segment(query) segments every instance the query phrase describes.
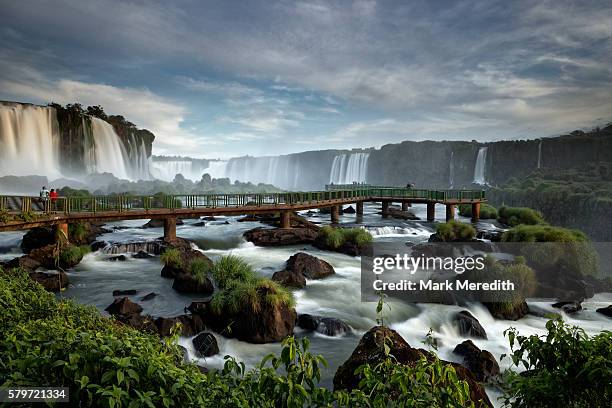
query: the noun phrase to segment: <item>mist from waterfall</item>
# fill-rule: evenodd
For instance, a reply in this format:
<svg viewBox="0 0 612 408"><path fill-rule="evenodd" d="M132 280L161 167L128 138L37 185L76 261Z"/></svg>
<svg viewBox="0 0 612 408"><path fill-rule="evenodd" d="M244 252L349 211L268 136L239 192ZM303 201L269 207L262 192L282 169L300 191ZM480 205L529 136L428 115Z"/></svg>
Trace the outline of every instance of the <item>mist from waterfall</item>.
<svg viewBox="0 0 612 408"><path fill-rule="evenodd" d="M207 173L214 179L218 179L227 177L226 173L227 169L228 161L216 160L218 161L210 161L207 168L203 170L203 173Z"/></svg>
<svg viewBox="0 0 612 408"><path fill-rule="evenodd" d="M486 160L488 147L480 147L477 156L474 171L474 178L473 183L482 185L486 184L485 172L486 166Z"/></svg>
<svg viewBox="0 0 612 408"><path fill-rule="evenodd" d="M0 175L14 175L18 176L33 175L44 175L54 179L61 176L59 161L59 144L60 140L59 129L55 109L31 105L15 104L0 104Z"/></svg>
<svg viewBox="0 0 612 408"><path fill-rule="evenodd" d="M154 178L169 182L173 181L177 174L181 174L186 178L192 180L199 180L202 174L194 174L193 169L193 162L190 160L167 160L159 161L153 160L151 171Z"/></svg>
<svg viewBox="0 0 612 408"><path fill-rule="evenodd" d="M449 188L453 188L454 184L454 153L452 150L451 153L449 163Z"/></svg>
<svg viewBox="0 0 612 408"><path fill-rule="evenodd" d="M86 164L87 168L94 170L91 172L102 173L108 172L121 179L129 179L130 177L128 170L128 153L115 132L113 127L107 122L95 117L91 117L91 123L93 138L93 154L89 156L86 155L86 159L93 157L94 161Z"/></svg>
<svg viewBox="0 0 612 408"><path fill-rule="evenodd" d="M537 168L539 169L541 168L542 148L542 139L540 139L538 145L538 151Z"/></svg>
<svg viewBox="0 0 612 408"><path fill-rule="evenodd" d="M225 174L231 181L251 182L255 184L261 183L270 184L281 188L293 190L298 189L300 185L299 173L300 165L299 161L293 156L286 156L250 157L243 157L231 159L227 164Z"/></svg>
<svg viewBox="0 0 612 408"><path fill-rule="evenodd" d="M338 155L335 156L333 161L329 179L330 183L339 184L350 184L356 182L362 183L366 182L368 161L370 153L364 152L360 152L358 153L350 153Z"/></svg>

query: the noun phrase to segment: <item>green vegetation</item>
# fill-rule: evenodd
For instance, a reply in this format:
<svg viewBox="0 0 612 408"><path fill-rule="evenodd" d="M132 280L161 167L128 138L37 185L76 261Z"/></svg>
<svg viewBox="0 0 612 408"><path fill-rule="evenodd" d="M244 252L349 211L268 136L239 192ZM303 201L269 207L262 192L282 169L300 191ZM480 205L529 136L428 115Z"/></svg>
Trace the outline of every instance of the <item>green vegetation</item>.
<svg viewBox="0 0 612 408"><path fill-rule="evenodd" d="M211 269L209 263L205 259L201 258L197 258L192 260L189 266L189 271L190 273L198 283L203 284L207 277Z"/></svg>
<svg viewBox="0 0 612 408"><path fill-rule="evenodd" d="M325 243L325 245L333 249L337 249L346 243L350 243L354 244L358 247L362 247L372 242L373 238L369 232L363 228L336 228L329 226L324 226L319 231L318 239Z"/></svg>
<svg viewBox="0 0 612 408"><path fill-rule="evenodd" d="M512 350L510 357L514 366L521 366L526 370L527 376L513 371L507 371L504 397L506 406L519 407L570 407L574 408L601 407L609 407L612 400L612 332L604 331L590 338L582 329L570 326L559 320L552 320L546 323L547 335L520 336L514 328L506 331Z"/></svg>
<svg viewBox="0 0 612 408"><path fill-rule="evenodd" d="M491 205L485 203L481 203L480 210L480 219L497 219L498 215L497 209ZM458 204L459 215L466 217L472 217L472 204Z"/></svg>
<svg viewBox="0 0 612 408"><path fill-rule="evenodd" d="M78 264L82 260L83 256L91 251L90 247L85 245L79 246L69 245L60 250L58 259L61 266L70 267Z"/></svg>
<svg viewBox="0 0 612 408"><path fill-rule="evenodd" d="M511 310L519 304L525 301L527 297L533 296L538 286L538 282L535 272L526 264L525 259L519 256L511 263L503 263L488 255L485 259L485 268L482 270L472 270L463 275L468 279L474 281L488 281L499 280L504 281L508 280L514 283L515 289L513 293L505 291L501 292L491 292L492 295L498 295L501 297L490 306L497 310Z"/></svg>
<svg viewBox="0 0 612 408"><path fill-rule="evenodd" d="M502 237L502 241L507 242L587 242L588 240L585 234L578 230L552 226L548 225L519 225L507 231L506 231Z"/></svg>
<svg viewBox="0 0 612 408"><path fill-rule="evenodd" d="M91 197L92 195L88 190L82 189L74 189L70 187L66 186L62 188L57 190L60 197Z"/></svg>
<svg viewBox="0 0 612 408"><path fill-rule="evenodd" d="M295 301L291 292L281 285L269 279L258 277L250 265L242 259L232 255L221 257L215 264L212 269L213 276L219 288L212 297L211 306L218 314L223 312L236 313L246 308L255 313L260 312L264 305L274 308L281 305L295 307Z"/></svg>
<svg viewBox="0 0 612 408"><path fill-rule="evenodd" d="M178 249L172 248L168 248L161 254L160 259L164 265L175 268L180 268L182 265L182 257L181 253Z"/></svg>
<svg viewBox="0 0 612 408"><path fill-rule="evenodd" d="M88 230L85 224L80 222L76 222L78 223L71 223L68 225L69 231L69 235L70 237L75 239L80 242L86 238L88 231Z"/></svg>
<svg viewBox="0 0 612 408"><path fill-rule="evenodd" d="M469 241L473 239L476 235L476 231L474 227L470 224L464 223L457 221L453 220L446 223L441 223L436 226L436 234L439 239L444 242L461 241Z"/></svg>
<svg viewBox="0 0 612 408"><path fill-rule="evenodd" d="M499 222L512 227L522 224L532 225L545 224L543 216L540 212L530 208L524 207L510 207L502 206L499 210Z"/></svg>

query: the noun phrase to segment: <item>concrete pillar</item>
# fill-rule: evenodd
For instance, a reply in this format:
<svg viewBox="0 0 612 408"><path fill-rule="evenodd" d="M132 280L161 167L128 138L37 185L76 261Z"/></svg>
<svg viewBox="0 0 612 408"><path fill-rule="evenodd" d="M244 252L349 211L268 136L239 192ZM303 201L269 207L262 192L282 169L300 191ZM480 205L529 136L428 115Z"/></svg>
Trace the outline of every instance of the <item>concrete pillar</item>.
<svg viewBox="0 0 612 408"><path fill-rule="evenodd" d="M429 221L431 222L435 220L435 203L427 203L427 221Z"/></svg>
<svg viewBox="0 0 612 408"><path fill-rule="evenodd" d="M164 220L164 241L168 242L172 242L176 241L176 218L167 218L165 219Z"/></svg>
<svg viewBox="0 0 612 408"><path fill-rule="evenodd" d="M287 229L291 228L291 213L288 211L282 211L280 214L280 228Z"/></svg>
<svg viewBox="0 0 612 408"><path fill-rule="evenodd" d="M363 215L364 203L363 201L359 201L361 202L356 202L356 215L360 216Z"/></svg>
<svg viewBox="0 0 612 408"><path fill-rule="evenodd" d="M57 233L61 235L61 238L59 237L57 237L58 239L65 239L67 243L69 240L69 228L67 223L57 224Z"/></svg>
<svg viewBox="0 0 612 408"><path fill-rule="evenodd" d="M331 223L334 224L338 224L339 222L340 206L336 205L331 207Z"/></svg>
<svg viewBox="0 0 612 408"><path fill-rule="evenodd" d="M383 201L382 204L382 218L387 218L389 214L389 208L390 202L388 201Z"/></svg>
<svg viewBox="0 0 612 408"><path fill-rule="evenodd" d="M411 204L407 202L402 202L401 207L402 211L408 211L408 208L411 207Z"/></svg>
<svg viewBox="0 0 612 408"><path fill-rule="evenodd" d="M446 221L448 222L454 219L455 217L455 205L451 204L447 204L446 207Z"/></svg>
<svg viewBox="0 0 612 408"><path fill-rule="evenodd" d="M480 211L481 203L479 202L475 202L477 203L472 203L472 212L471 210L472 216L472 222L478 222L480 217Z"/></svg>

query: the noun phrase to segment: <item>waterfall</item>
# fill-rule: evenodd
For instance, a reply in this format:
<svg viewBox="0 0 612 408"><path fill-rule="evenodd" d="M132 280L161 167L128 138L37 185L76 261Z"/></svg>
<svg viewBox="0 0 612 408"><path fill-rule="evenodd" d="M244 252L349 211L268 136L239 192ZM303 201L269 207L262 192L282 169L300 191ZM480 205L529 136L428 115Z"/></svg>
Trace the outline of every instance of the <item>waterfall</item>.
<svg viewBox="0 0 612 408"><path fill-rule="evenodd" d="M454 185L454 153L452 150L449 162L449 188L451 188L452 189Z"/></svg>
<svg viewBox="0 0 612 408"><path fill-rule="evenodd" d="M330 183L339 184L350 184L356 182L362 183L366 181L369 153L365 152L358 152L360 153L355 153L336 155L332 163L332 167L330 173Z"/></svg>
<svg viewBox="0 0 612 408"><path fill-rule="evenodd" d="M488 147L480 147L478 153L475 165L474 174L474 178L473 183L482 185L486 184L485 174L486 162L487 153Z"/></svg>
<svg viewBox="0 0 612 408"><path fill-rule="evenodd" d="M59 129L55 109L31 105L3 103L0 106L0 175L15 175L19 176L32 175L42 175L53 179L61 176L59 160L59 144L60 140Z"/></svg>
<svg viewBox="0 0 612 408"><path fill-rule="evenodd" d="M541 152L542 146L542 139L540 139L538 145L538 151L537 168L540 169L541 167L541 156L542 150Z"/></svg>
<svg viewBox="0 0 612 408"><path fill-rule="evenodd" d="M87 168L93 169L93 172L102 173L108 172L121 179L131 179L130 175L128 171L128 154L111 124L96 117L91 117L91 123L93 138L93 156L96 160L92 163L86 163Z"/></svg>
<svg viewBox="0 0 612 408"><path fill-rule="evenodd" d="M170 160L158 161L154 160L152 170L153 176L158 179L171 182L177 174L181 174L186 178L192 180L199 180L202 174L194 174L193 169L193 162L190 160Z"/></svg>
<svg viewBox="0 0 612 408"><path fill-rule="evenodd" d="M228 162L226 161L210 161L207 168L203 170L203 173L207 173L212 177L210 178L218 179L227 177L226 173Z"/></svg>

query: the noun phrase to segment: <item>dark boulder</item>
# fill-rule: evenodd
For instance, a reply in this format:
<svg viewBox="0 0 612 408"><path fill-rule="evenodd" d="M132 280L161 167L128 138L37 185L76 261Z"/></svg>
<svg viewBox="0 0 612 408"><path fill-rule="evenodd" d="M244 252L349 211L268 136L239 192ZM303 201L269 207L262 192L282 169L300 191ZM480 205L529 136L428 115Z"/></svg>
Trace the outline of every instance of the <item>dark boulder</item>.
<svg viewBox="0 0 612 408"><path fill-rule="evenodd" d="M62 271L60 271L56 273L36 272L30 273L30 278L32 279L44 287L47 291L54 292L58 292L62 289L67 287L69 283L68 277L66 273Z"/></svg>
<svg viewBox="0 0 612 408"><path fill-rule="evenodd" d="M487 335L485 329L481 325L477 319L468 311L463 310L455 314L453 319L454 323L458 326L460 335L465 336L465 335L477 338L487 339Z"/></svg>
<svg viewBox="0 0 612 408"><path fill-rule="evenodd" d="M483 303L487 308L492 315L494 317L498 319L509 320L515 321L520 319L529 313L529 307L525 301L514 303L506 303L502 302L498 303L490 302L485 302Z"/></svg>
<svg viewBox="0 0 612 408"><path fill-rule="evenodd" d="M190 337L204 330L205 326L201 317L197 315L182 315L168 318L162 317L156 318L154 322L158 333L162 337L167 337L171 335L172 328L178 324L180 324L180 331L181 335Z"/></svg>
<svg viewBox="0 0 612 408"><path fill-rule="evenodd" d="M342 212L345 214L355 214L356 212L355 208L353 206L349 206L345 208L343 208Z"/></svg>
<svg viewBox="0 0 612 408"><path fill-rule="evenodd" d="M124 255L118 255L116 256L112 256L107 259L107 260L112 262L116 262L118 261L123 262L127 261L127 257Z"/></svg>
<svg viewBox="0 0 612 408"><path fill-rule="evenodd" d="M474 375L478 382L489 382L500 374L500 368L494 356L489 352L485 350L481 350L470 340L466 340L454 348L453 353L462 356L464 364Z"/></svg>
<svg viewBox="0 0 612 408"><path fill-rule="evenodd" d="M215 337L212 333L206 332L202 332L195 337L192 341L197 355L200 357L208 357L219 353L219 348Z"/></svg>
<svg viewBox="0 0 612 408"><path fill-rule="evenodd" d="M208 277L204 277L203 281L198 281L192 274L188 273L180 273L175 276L174 282L172 288L181 293L213 294L214 288L212 281Z"/></svg>
<svg viewBox="0 0 612 408"><path fill-rule="evenodd" d="M335 274L334 268L327 262L316 257L303 252L299 252L291 256L287 261L285 270L303 275L309 279L320 279Z"/></svg>
<svg viewBox="0 0 612 408"><path fill-rule="evenodd" d="M37 268L41 267L41 263L26 255L19 257L11 260L5 264L7 269L20 268L24 269L30 272L34 272Z"/></svg>
<svg viewBox="0 0 612 408"><path fill-rule="evenodd" d="M204 227L206 224L206 222L202 221L198 221L200 222L197 222L191 225L199 227Z"/></svg>
<svg viewBox="0 0 612 408"><path fill-rule="evenodd" d="M304 288L306 285L306 278L301 274L290 271L284 270L276 272L272 275L272 280L277 282L285 286L295 288Z"/></svg>
<svg viewBox="0 0 612 408"><path fill-rule="evenodd" d="M140 314L143 310L141 306L133 302L127 297L123 297L114 300L112 304L111 304L105 309L109 314L114 315L124 315Z"/></svg>
<svg viewBox="0 0 612 408"><path fill-rule="evenodd" d="M116 320L135 329L149 333L153 334L157 334L157 329L154 323L154 319L149 315L143 315L139 313L133 313L131 314L123 315L121 314L115 315Z"/></svg>
<svg viewBox="0 0 612 408"><path fill-rule="evenodd" d="M595 311L609 317L612 317L612 305L609 305L609 306L602 308L595 309L597 310Z"/></svg>
<svg viewBox="0 0 612 408"><path fill-rule="evenodd" d="M141 298L140 297L140 301L147 301L151 300L157 296L157 293L153 292L151 292Z"/></svg>
<svg viewBox="0 0 612 408"><path fill-rule="evenodd" d="M181 258L180 265L164 265L161 272L161 277L172 278L176 278L182 275L181 280L190 280L185 276L190 276L189 267L194 260L199 259L205 261L210 267L214 263L207 257L199 251L192 249L190 245L184 243L179 246L173 246L174 248L179 250L181 254ZM191 282L185 282L185 287L189 286ZM177 284L181 286L181 283Z"/></svg>
<svg viewBox="0 0 612 408"><path fill-rule="evenodd" d="M56 232L54 228L50 227L39 227L28 230L24 235L20 246L22 250L25 254L29 254L32 250L53 244L56 242Z"/></svg>
<svg viewBox="0 0 612 408"><path fill-rule="evenodd" d="M138 291L134 289L129 289L127 290L114 290L113 292L113 296L126 296L133 295L137 294Z"/></svg>
<svg viewBox="0 0 612 408"><path fill-rule="evenodd" d="M298 316L297 326L305 330L314 331L329 336L338 337L351 332L350 326L341 320L336 318L323 317L319 316L315 316L308 314L302 314Z"/></svg>
<svg viewBox="0 0 612 408"><path fill-rule="evenodd" d="M162 219L152 219L146 223L142 226L143 229L154 228L163 228L164 226L164 220ZM180 218L176 218L176 225L183 225L184 223Z"/></svg>
<svg viewBox="0 0 612 408"><path fill-rule="evenodd" d="M278 228L274 229L266 228L257 228L245 232L244 237L247 241L252 242L257 246L280 246L302 244L309 244L314 242L318 234L317 230L310 228L296 228L284 229Z"/></svg>
<svg viewBox="0 0 612 408"><path fill-rule="evenodd" d="M105 241L93 241L95 242L91 243L90 247L93 253L94 252L106 248L109 244Z"/></svg>
<svg viewBox="0 0 612 408"><path fill-rule="evenodd" d="M578 311L582 310L581 302L579 301L565 301L561 302L553 303L552 307L562 309L565 313L569 314L573 314L578 312Z"/></svg>
<svg viewBox="0 0 612 408"><path fill-rule="evenodd" d="M133 258L138 259L147 259L152 258L155 256L146 252L141 250L142 251L139 251L135 254L132 255Z"/></svg>
<svg viewBox="0 0 612 408"><path fill-rule="evenodd" d="M412 348L396 331L383 326L376 326L363 335L359 343L349 358L336 371L333 381L335 390L345 389L350 390L357 388L362 376L355 373L360 366L367 364L374 366L386 359L385 348L385 342L389 347L389 353L398 364L413 364L423 356L429 359L434 357L425 350ZM458 378L467 382L470 390L470 398L475 402L482 401L487 406L492 406L484 389L475 379L474 375L462 365L443 361L444 363L452 365L456 370ZM391 400L394 395L390 395Z"/></svg>

